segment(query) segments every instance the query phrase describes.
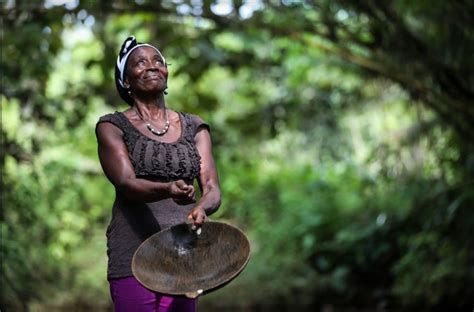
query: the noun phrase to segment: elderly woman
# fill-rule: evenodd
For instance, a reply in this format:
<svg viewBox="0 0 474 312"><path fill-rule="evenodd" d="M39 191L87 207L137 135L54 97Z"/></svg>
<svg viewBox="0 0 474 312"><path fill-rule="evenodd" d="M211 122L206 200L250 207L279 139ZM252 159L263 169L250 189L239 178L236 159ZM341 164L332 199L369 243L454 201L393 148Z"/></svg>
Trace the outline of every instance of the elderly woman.
<svg viewBox="0 0 474 312"><path fill-rule="evenodd" d="M108 277L112 299L116 311L196 311L197 301L193 299L156 293L142 286L132 275L131 265L133 254L142 242L154 233L189 219L195 229L200 227L207 217L218 209L221 200L218 177L212 154L209 126L198 116L171 110L165 105L168 71L166 60L157 48L148 44L139 44L133 36L126 39L121 48L117 61L115 72L116 85L120 95L131 107L122 112L117 112L103 116L99 119L96 129L99 159L105 174L115 188L116 196L112 211L112 218L107 230ZM202 196L196 201L193 183L197 179Z"/></svg>

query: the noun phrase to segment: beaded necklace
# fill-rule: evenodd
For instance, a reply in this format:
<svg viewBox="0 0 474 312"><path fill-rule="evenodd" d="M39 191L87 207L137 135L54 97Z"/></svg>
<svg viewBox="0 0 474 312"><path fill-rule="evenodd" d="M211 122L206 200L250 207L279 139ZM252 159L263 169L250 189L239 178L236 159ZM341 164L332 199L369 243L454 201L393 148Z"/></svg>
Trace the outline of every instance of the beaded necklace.
<svg viewBox="0 0 474 312"><path fill-rule="evenodd" d="M162 136L167 133L169 129L170 123L168 119L166 107L165 109L165 117L166 121L164 126L162 130L161 131L157 130L148 122L146 124L147 129L152 133L155 135L160 136ZM134 109L137 114L142 121L146 122L141 114L136 107L137 106L133 106Z"/></svg>

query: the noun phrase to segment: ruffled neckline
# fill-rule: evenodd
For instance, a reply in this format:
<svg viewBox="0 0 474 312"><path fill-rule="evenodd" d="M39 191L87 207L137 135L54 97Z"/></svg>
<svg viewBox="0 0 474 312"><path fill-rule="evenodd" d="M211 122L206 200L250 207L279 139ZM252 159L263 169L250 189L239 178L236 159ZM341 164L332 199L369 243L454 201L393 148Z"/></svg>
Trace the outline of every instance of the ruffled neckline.
<svg viewBox="0 0 474 312"><path fill-rule="evenodd" d="M151 141L162 144L169 144L171 145L179 143L184 139L185 135L185 130L184 119L181 112L177 112L178 116L179 116L180 122L181 132L179 137L175 141L169 142L160 141L156 139L150 137L146 135L137 128L131 122L123 113L124 112L119 112L117 111L116 113L125 123L129 129L130 129L140 136L150 141Z"/></svg>

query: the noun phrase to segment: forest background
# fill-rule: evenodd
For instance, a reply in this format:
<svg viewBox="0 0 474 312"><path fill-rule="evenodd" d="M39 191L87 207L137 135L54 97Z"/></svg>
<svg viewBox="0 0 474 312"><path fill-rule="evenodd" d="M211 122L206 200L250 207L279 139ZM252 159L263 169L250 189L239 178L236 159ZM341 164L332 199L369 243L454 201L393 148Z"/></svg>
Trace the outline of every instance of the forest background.
<svg viewBox="0 0 474 312"><path fill-rule="evenodd" d="M200 299L202 311L257 310L299 311L324 309L357 310L460 308L474 307L474 199L473 192L474 162L474 1L417 1L395 0L248 1L54 0L36 1L2 0L1 97L2 122L1 141L1 310L5 311L58 309L93 311L110 309L106 270L105 230L110 219L114 190L102 173L96 152L95 124L101 115L126 108L114 89L113 70L120 43L130 34L159 47L170 64L168 107L197 114L210 123L216 161L222 185L223 205L212 218L236 225L248 235L252 245L251 260L243 273L227 286Z"/></svg>

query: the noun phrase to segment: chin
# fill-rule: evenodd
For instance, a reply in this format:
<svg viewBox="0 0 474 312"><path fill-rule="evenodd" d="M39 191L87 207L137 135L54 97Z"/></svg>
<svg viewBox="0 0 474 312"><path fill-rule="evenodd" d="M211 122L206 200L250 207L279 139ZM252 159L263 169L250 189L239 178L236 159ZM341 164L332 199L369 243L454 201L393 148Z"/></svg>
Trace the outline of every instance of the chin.
<svg viewBox="0 0 474 312"><path fill-rule="evenodd" d="M157 93L164 93L165 90L167 90L167 86L166 85L164 86L150 86L150 88L148 88L148 92Z"/></svg>

